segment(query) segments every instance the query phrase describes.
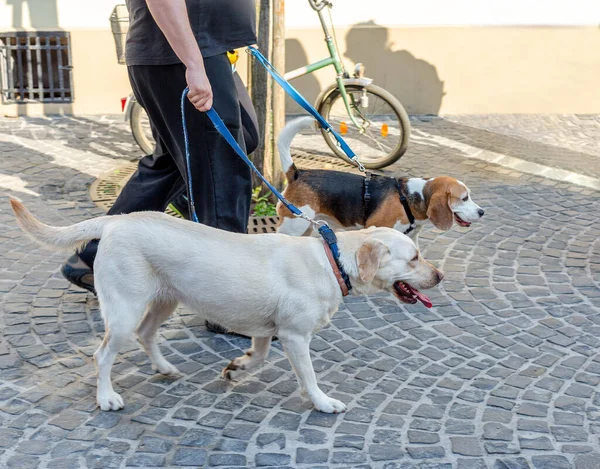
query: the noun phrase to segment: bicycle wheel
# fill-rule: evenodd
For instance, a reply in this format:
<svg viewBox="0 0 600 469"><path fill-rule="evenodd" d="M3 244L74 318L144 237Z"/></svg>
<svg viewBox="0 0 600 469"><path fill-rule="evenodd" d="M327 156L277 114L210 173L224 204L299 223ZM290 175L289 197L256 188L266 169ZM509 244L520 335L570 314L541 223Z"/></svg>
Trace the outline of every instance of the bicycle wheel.
<svg viewBox="0 0 600 469"><path fill-rule="evenodd" d="M362 131L354 125L348 115L341 93L337 87L327 94L322 101L316 105L318 110L337 132L341 134L366 168L371 169L383 168L395 162L404 154L407 149L410 133L410 122L406 112L398 100L387 91L375 85L361 85L349 84L345 86L350 106L356 120L364 127ZM326 142L336 155L348 161L346 154L337 146L337 140L329 133L321 129Z"/></svg>
<svg viewBox="0 0 600 469"><path fill-rule="evenodd" d="M148 116L142 106L135 100L132 105L130 120L130 124L133 136L136 142L145 154L149 154L153 153L155 146L155 142L152 133Z"/></svg>

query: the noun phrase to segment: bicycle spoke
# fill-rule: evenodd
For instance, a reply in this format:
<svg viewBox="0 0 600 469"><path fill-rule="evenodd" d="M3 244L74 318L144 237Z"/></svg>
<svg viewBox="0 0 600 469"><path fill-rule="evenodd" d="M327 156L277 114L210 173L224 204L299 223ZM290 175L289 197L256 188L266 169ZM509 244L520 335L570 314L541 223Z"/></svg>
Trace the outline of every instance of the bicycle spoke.
<svg viewBox="0 0 600 469"><path fill-rule="evenodd" d="M405 139L403 122L395 107L384 97L376 92L366 90L368 102L367 107L361 107L361 97L365 91L361 88L349 88L347 93L348 101L348 107L339 93L332 99L324 114L324 116L336 130L340 132L350 147L359 157L364 162L374 168L379 167L379 162L398 152ZM325 135L327 141L339 156L341 152L335 145L330 136ZM347 115L349 110L352 115Z"/></svg>
<svg viewBox="0 0 600 469"><path fill-rule="evenodd" d="M386 151L386 152L390 151L394 148L392 147L386 147L380 140L375 138L371 136L367 133L366 132L362 134L362 135L369 139L379 147L381 151Z"/></svg>

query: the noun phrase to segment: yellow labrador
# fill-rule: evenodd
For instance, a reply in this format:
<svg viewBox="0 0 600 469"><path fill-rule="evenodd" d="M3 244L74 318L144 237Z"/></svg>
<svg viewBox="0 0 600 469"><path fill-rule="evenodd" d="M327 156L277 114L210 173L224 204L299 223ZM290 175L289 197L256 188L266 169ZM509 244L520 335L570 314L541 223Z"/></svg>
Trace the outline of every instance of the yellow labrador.
<svg viewBox="0 0 600 469"><path fill-rule="evenodd" d="M263 363L267 356L272 336L276 334L282 343L303 390L318 410L329 413L345 411L345 404L327 396L318 386L310 357L309 344L313 335L328 324L342 300L342 293L320 239L306 237L298 238L280 234L258 235L234 234L153 212L101 217L64 227L48 226L35 219L19 201L10 200L20 227L37 242L61 249L71 249L91 239L101 238L95 265L95 285L106 328L104 340L94 355L97 369L97 402L102 410L118 410L124 406L121 396L114 391L110 380L111 369L118 352L134 331L158 372L173 375L179 371L164 358L156 342L156 331L181 302L210 321L217 322L232 331L252 336L252 348L244 356L234 359L223 371L224 377L230 379ZM371 229L339 233L341 262L352 283L352 294L359 295L389 290L405 303L430 302L418 289L432 288L442 280L443 274L421 257L414 243L406 236L390 228Z"/></svg>

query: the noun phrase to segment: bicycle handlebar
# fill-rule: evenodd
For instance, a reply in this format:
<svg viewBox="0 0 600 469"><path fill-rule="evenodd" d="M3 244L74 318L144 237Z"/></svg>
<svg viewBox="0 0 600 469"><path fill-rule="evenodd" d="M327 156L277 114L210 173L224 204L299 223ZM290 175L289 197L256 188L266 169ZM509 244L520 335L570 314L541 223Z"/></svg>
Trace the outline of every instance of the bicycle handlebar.
<svg viewBox="0 0 600 469"><path fill-rule="evenodd" d="M318 12L322 10L324 8L328 6L332 6L330 2L326 0L308 0L308 1L310 5L313 10Z"/></svg>

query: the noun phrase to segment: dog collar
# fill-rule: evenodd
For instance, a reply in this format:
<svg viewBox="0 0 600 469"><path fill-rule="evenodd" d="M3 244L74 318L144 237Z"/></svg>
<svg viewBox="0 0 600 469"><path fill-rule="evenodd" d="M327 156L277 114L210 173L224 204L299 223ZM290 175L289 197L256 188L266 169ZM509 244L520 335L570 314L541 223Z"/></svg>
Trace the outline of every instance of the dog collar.
<svg viewBox="0 0 600 469"><path fill-rule="evenodd" d="M408 219L410 225L408 229L404 231L405 236L406 235L415 229L416 226L414 217L411 210L406 197L402 192L402 188L398 179L394 178L398 191L400 200Z"/></svg>
<svg viewBox="0 0 600 469"><path fill-rule="evenodd" d="M333 256L332 252L329 246L325 240L323 240L324 249L331 267L342 292L342 296L348 296L349 292L348 286L347 286L339 267Z"/></svg>
<svg viewBox="0 0 600 469"><path fill-rule="evenodd" d="M346 273L341 265L339 258L339 250L337 244L337 238L334 233L328 225L323 225L318 230L323 239L324 249L334 274L342 292L342 296L347 296L352 288L349 277Z"/></svg>

